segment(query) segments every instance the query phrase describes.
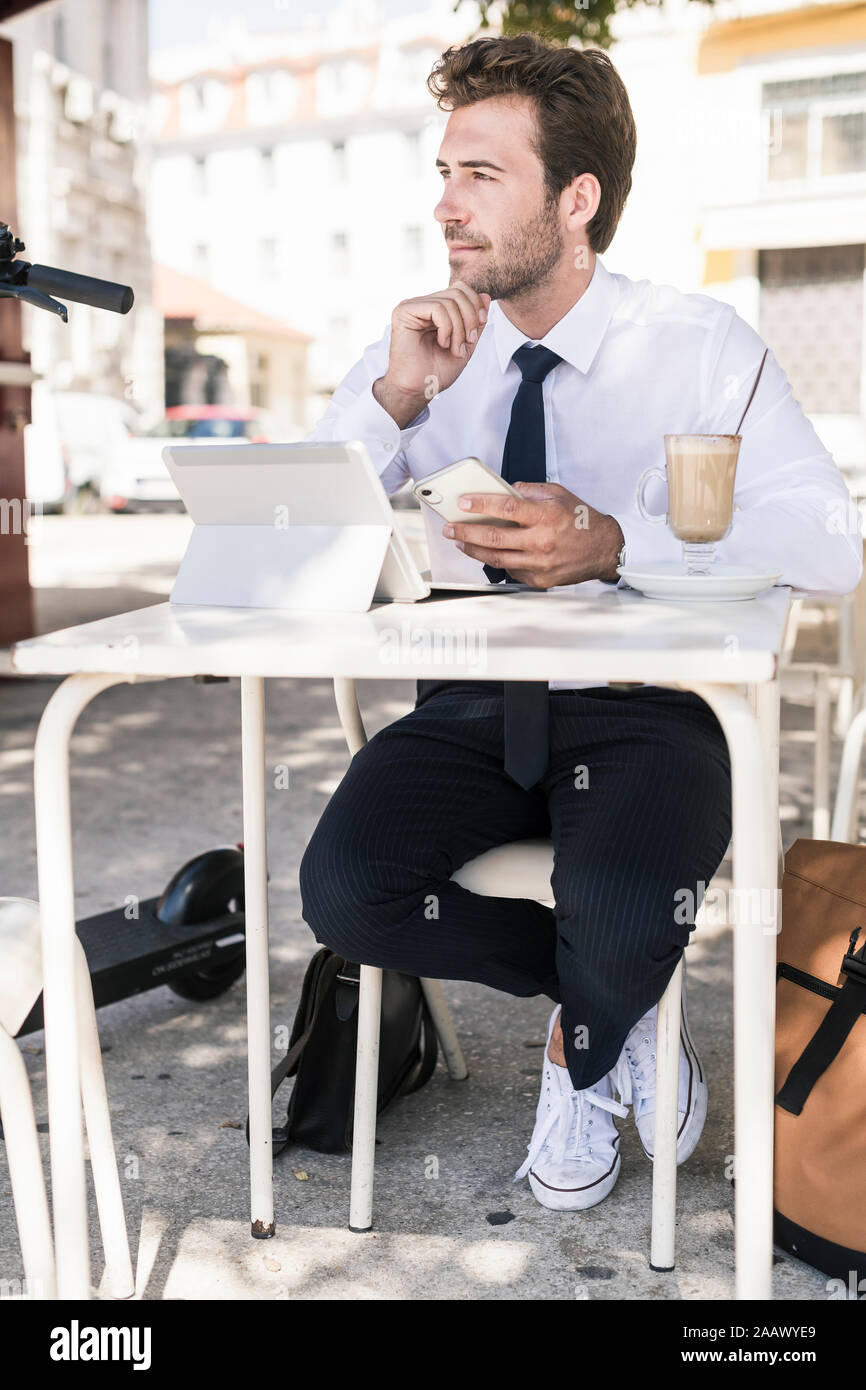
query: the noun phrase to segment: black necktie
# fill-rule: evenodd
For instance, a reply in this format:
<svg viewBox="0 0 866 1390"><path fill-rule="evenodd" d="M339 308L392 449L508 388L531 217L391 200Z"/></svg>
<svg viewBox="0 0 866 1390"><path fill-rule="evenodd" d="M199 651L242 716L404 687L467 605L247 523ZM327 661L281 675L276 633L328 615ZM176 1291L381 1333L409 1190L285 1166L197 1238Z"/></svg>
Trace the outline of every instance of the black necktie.
<svg viewBox="0 0 866 1390"><path fill-rule="evenodd" d="M542 382L546 375L563 359L548 348L525 344L514 352L513 359L521 370L522 379L514 399L503 454L502 475L507 481L546 482L546 447ZM504 770L520 785L528 789L536 784L545 771L548 761L548 682L506 682L504 688ZM484 573L493 584L510 578L506 570L485 564Z"/></svg>

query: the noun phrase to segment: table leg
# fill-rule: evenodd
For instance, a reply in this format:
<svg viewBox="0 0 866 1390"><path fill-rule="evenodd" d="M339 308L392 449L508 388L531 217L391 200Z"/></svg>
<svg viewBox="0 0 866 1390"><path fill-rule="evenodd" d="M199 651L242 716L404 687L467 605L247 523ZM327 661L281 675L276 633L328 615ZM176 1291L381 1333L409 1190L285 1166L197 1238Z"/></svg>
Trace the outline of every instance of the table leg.
<svg viewBox="0 0 866 1390"><path fill-rule="evenodd" d="M251 1236L263 1240L275 1235L272 1157L272 1122L270 1080L270 1025L267 874L264 679L257 677L241 677L241 705L246 947L251 1212Z"/></svg>
<svg viewBox="0 0 866 1390"><path fill-rule="evenodd" d="M382 989L382 969L361 965L360 973L356 1074L354 1109L349 1230L364 1233L372 1227L372 1216L378 1088L378 1070Z"/></svg>
<svg viewBox="0 0 866 1390"><path fill-rule="evenodd" d="M735 1241L736 1295L738 1299L768 1299L771 1295L772 1256L775 960L778 901L778 787L779 689L777 680L756 691L756 710L730 686L694 683L687 686L711 705L725 733L731 758L733 827L735 1179Z"/></svg>
<svg viewBox="0 0 866 1390"><path fill-rule="evenodd" d="M88 1299L91 1295L80 1077L79 1037L76 998L76 944L69 778L69 748L72 731L82 710L100 691L135 678L116 674L79 674L68 677L53 694L42 715L35 744L34 784L38 879L43 961L46 1072L58 1299Z"/></svg>

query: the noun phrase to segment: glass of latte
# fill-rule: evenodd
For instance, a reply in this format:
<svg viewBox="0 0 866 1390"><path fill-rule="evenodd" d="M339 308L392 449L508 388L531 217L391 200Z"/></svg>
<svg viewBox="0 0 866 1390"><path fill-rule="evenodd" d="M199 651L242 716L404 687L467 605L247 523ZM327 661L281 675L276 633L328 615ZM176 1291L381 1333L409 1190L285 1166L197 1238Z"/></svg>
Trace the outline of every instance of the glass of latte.
<svg viewBox="0 0 866 1390"><path fill-rule="evenodd" d="M709 574L715 559L716 544L728 534L732 523L734 488L741 436L720 434L665 434L666 470L656 467L646 469L639 480L637 490L637 508L643 519L654 524L667 523L676 537L682 542L684 564L689 575ZM647 510L644 500L644 488L653 476L667 481L668 506L666 515L654 515Z"/></svg>

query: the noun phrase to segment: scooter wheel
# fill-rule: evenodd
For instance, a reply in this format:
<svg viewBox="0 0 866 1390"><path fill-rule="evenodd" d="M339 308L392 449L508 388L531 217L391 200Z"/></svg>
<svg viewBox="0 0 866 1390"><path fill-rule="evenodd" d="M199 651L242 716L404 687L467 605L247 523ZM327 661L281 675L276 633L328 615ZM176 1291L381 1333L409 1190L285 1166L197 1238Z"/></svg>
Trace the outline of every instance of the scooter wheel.
<svg viewBox="0 0 866 1390"><path fill-rule="evenodd" d="M243 913L244 891L243 851L235 845L223 845L201 853L186 863L175 873L156 904L156 915L160 920L176 925L206 922L229 912ZM166 981L167 986L182 999L198 1001L214 998L226 991L245 971L245 949L240 942L235 948L227 949L227 958L184 972Z"/></svg>
<svg viewBox="0 0 866 1390"><path fill-rule="evenodd" d="M215 998L229 989L244 972L245 966L245 954L242 949L238 957L211 969L205 968L175 977L168 983L168 987L178 996L186 1000L199 1001Z"/></svg>

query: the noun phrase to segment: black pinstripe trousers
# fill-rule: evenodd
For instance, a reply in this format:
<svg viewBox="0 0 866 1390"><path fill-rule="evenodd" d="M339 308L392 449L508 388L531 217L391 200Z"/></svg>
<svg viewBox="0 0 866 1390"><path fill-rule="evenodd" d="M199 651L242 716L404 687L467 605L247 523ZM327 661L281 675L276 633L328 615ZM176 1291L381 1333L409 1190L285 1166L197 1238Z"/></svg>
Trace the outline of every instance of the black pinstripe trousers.
<svg viewBox="0 0 866 1390"><path fill-rule="evenodd" d="M461 682L423 694L412 711L378 733L357 753L321 818L299 866L304 917L319 941L352 961L434 978L480 982L517 996L544 994L560 1004L568 1072L577 1090L591 1086L615 1065L629 1030L663 994L692 928L681 890L690 890L696 909L731 837L730 765L725 737L711 708L695 694L648 686L625 690L606 687L550 692L549 768L537 786L526 792L503 772L503 685L493 682ZM529 900L478 896L449 880L458 866L497 844L540 835L553 838L555 910Z"/></svg>

